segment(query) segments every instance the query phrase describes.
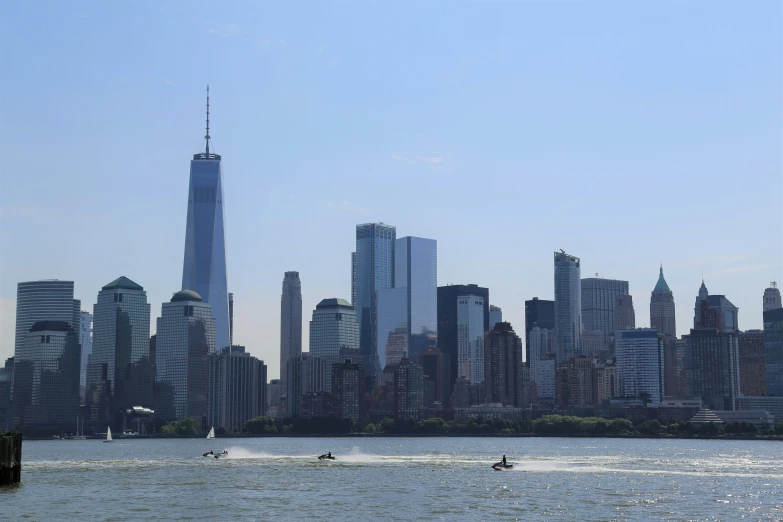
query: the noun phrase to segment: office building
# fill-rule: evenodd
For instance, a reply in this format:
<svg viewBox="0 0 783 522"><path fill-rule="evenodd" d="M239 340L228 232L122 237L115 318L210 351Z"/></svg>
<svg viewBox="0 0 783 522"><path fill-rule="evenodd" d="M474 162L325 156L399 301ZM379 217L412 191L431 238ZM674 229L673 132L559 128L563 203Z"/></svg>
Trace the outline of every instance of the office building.
<svg viewBox="0 0 783 522"><path fill-rule="evenodd" d="M651 294L650 309L650 322L651 328L657 329L659 333L667 337L676 338L675 306L673 294L665 280L661 265L658 280Z"/></svg>
<svg viewBox="0 0 783 522"><path fill-rule="evenodd" d="M377 307L377 339L375 344L381 369L390 364L397 364L403 358L408 356L408 343L409 335L407 307L407 293L405 288L387 288L378 290Z"/></svg>
<svg viewBox="0 0 783 522"><path fill-rule="evenodd" d="M489 321L489 290L474 284L466 285L448 285L437 288L437 347L440 351L449 356L450 367L449 374L449 389L452 389L457 378L458 372L458 298L471 295L483 298L484 305L483 318L483 329L486 334Z"/></svg>
<svg viewBox="0 0 783 522"><path fill-rule="evenodd" d="M738 331L738 308L722 295L709 295L700 301L700 317L698 322L701 328L716 328L722 333L729 333Z"/></svg>
<svg viewBox="0 0 783 522"><path fill-rule="evenodd" d="M633 305L633 300L631 295L617 295L616 299L614 321L614 330L628 330L636 328L635 317L635 313Z"/></svg>
<svg viewBox="0 0 783 522"><path fill-rule="evenodd" d="M339 363L331 365L331 392L335 417L357 421L362 418L362 398L364 394L364 373L363 366L349 358Z"/></svg>
<svg viewBox="0 0 783 522"><path fill-rule="evenodd" d="M215 340L215 323L210 304L203 301L196 292L189 290L181 290L173 295L169 303L163 303L161 316L157 321L155 365L157 389L161 392L156 398L156 417L169 420L181 420L185 418L195 418L206 424L208 414L209 370L209 357L216 353Z"/></svg>
<svg viewBox="0 0 783 522"><path fill-rule="evenodd" d="M658 330L650 328L629 330L617 330L615 340L615 346L616 368L618 388L615 395L624 398L638 398L653 404L659 404L664 396L663 385L664 380L663 371L663 336L659 336Z"/></svg>
<svg viewBox="0 0 783 522"><path fill-rule="evenodd" d="M578 257L572 256L562 252L554 252L555 324L555 338L554 347L557 360L562 361L582 354L581 331L582 333L580 261Z"/></svg>
<svg viewBox="0 0 783 522"><path fill-rule="evenodd" d="M422 367L425 384L429 382L432 389L432 393L429 397L425 397L425 407L433 407L435 401L445 406L448 402L450 393L449 380L449 356L443 353L433 346L430 346L419 355L418 365Z"/></svg>
<svg viewBox="0 0 783 522"><path fill-rule="evenodd" d="M555 329L554 312L554 301L542 300L535 296L532 300L525 301L525 362L529 365L531 360L531 356L528 342L530 333L534 326L538 326L539 328L550 330L553 334ZM551 341L554 342L554 336Z"/></svg>
<svg viewBox="0 0 783 522"><path fill-rule="evenodd" d="M13 410L11 397L14 367L13 362L15 358L12 357L5 361L5 366L0 369L0 431L10 431L13 426Z"/></svg>
<svg viewBox="0 0 783 522"><path fill-rule="evenodd" d="M562 408L591 408L596 406L597 392L597 377L594 363L589 359L582 357L575 357L556 364L556 404Z"/></svg>
<svg viewBox="0 0 783 522"><path fill-rule="evenodd" d="M126 277L122 276L102 287L93 310L93 329L92 352L88 365L86 378L87 394L85 401L89 411L90 423L97 428L104 428L109 421L116 426L119 421L114 417L118 411L136 406L149 407L153 404L152 393L154 375L149 356L150 322L150 308L144 288Z"/></svg>
<svg viewBox="0 0 783 522"><path fill-rule="evenodd" d="M13 423L16 430L23 431L28 435L53 433L58 434L64 429L72 430L79 410L80 347L78 341L78 336L72 327L70 321L38 321L31 326L14 358Z"/></svg>
<svg viewBox="0 0 783 522"><path fill-rule="evenodd" d="M234 312L233 297L233 293L229 292L228 296L229 310L229 331L230 345L232 346L234 345L233 332L234 328L233 327L233 316Z"/></svg>
<svg viewBox="0 0 783 522"><path fill-rule="evenodd" d="M722 333L714 328L692 329L690 335L682 336L686 343L686 351L685 358L687 395L691 397L698 397L702 399L706 408L718 410L734 410L734 400L739 392L738 341L736 333Z"/></svg>
<svg viewBox="0 0 783 522"><path fill-rule="evenodd" d="M377 346L378 330L378 291L394 287L394 252L396 237L396 228L382 223L370 223L356 226L356 262L355 305L360 334L360 350L365 368L366 390L372 389L385 362L380 359Z"/></svg>
<svg viewBox="0 0 783 522"><path fill-rule="evenodd" d="M739 372L740 394L746 396L762 396L766 395L766 370L764 352L764 334L763 330L750 330L745 332L739 332L738 337L739 367Z"/></svg>
<svg viewBox="0 0 783 522"><path fill-rule="evenodd" d="M217 353L210 353L208 359L208 425L217 429L221 428L229 433L240 433L244 431L247 421L256 417L267 415L266 394L267 368L263 362L247 353L244 346L231 346L230 349Z"/></svg>
<svg viewBox="0 0 783 522"><path fill-rule="evenodd" d="M608 343L615 330L614 319L618 296L629 295L629 286L627 281L597 278L581 278L581 311L583 330L588 331L601 331L604 336L604 343Z"/></svg>
<svg viewBox="0 0 783 522"><path fill-rule="evenodd" d="M418 365L404 357L396 367L394 373L394 418L404 420L411 419L415 420L420 418L421 412L424 406L424 390L423 369Z"/></svg>
<svg viewBox="0 0 783 522"><path fill-rule="evenodd" d="M522 362L522 342L508 322L502 322L495 325L492 331L487 334L485 342L485 374L484 378L485 398L486 403L500 403L506 406L522 407L523 399Z"/></svg>
<svg viewBox="0 0 783 522"><path fill-rule="evenodd" d="M287 417L301 417L302 396L307 393L326 392L326 374L327 370L325 361L306 352L290 359L287 364L286 387Z"/></svg>
<svg viewBox="0 0 783 522"><path fill-rule="evenodd" d="M702 328L701 322L702 312L702 307L701 305L702 301L706 300L709 294L703 279L695 301L694 312L694 324L693 328L698 329Z"/></svg>
<svg viewBox="0 0 783 522"><path fill-rule="evenodd" d="M532 381L536 382L536 371L537 363L542 360L547 359L548 355L552 354L554 337L552 330L541 328L535 325L528 334L526 347L528 351L527 365L531 368Z"/></svg>
<svg viewBox="0 0 783 522"><path fill-rule="evenodd" d="M763 311L766 312L767 311L781 308L783 305L781 302L781 294L776 282L772 281L769 288L765 289L763 297Z"/></svg>
<svg viewBox="0 0 783 522"><path fill-rule="evenodd" d="M600 358L605 359L608 352L607 349L607 340L606 333L601 330L585 330L582 331L582 352L584 356L592 359L595 358Z"/></svg>
<svg viewBox="0 0 783 522"><path fill-rule="evenodd" d="M326 365L325 385L327 390L331 390L332 365L345 362L340 355L341 349L359 350L359 334L355 309L345 299L331 298L320 301L313 312L309 332L309 353L324 360Z"/></svg>
<svg viewBox="0 0 783 522"><path fill-rule="evenodd" d="M496 324L503 321L502 314L502 309L499 307L494 305L490 305L489 316L489 322L488 329L491 330L494 326Z"/></svg>
<svg viewBox="0 0 783 522"><path fill-rule="evenodd" d="M614 364L598 362L594 365L595 367L597 386L597 393L596 400L597 404L601 404L617 396L617 366Z"/></svg>
<svg viewBox="0 0 783 522"><path fill-rule="evenodd" d="M80 311L80 339L81 349L80 372L80 402L84 403L86 396L86 385L87 367L92 350L92 328L93 316L88 311Z"/></svg>
<svg viewBox="0 0 783 522"><path fill-rule="evenodd" d="M351 255L351 304L354 309L356 308L356 252L352 252Z"/></svg>
<svg viewBox="0 0 783 522"><path fill-rule="evenodd" d="M46 280L35 281L21 282L17 284L15 347L15 351L21 348L30 329L34 323L41 321L58 321L67 323L75 332L78 338L80 327L80 301L74 299L74 281Z"/></svg>
<svg viewBox="0 0 783 522"><path fill-rule="evenodd" d="M783 397L783 308L778 308L763 312L764 338L764 350L766 373L766 392L768 396Z"/></svg>
<svg viewBox="0 0 783 522"><path fill-rule="evenodd" d="M531 378L535 384L536 394L538 402L551 403L555 400L556 388L556 363L554 354L547 353L532 366L530 367L531 373Z"/></svg>
<svg viewBox="0 0 783 522"><path fill-rule="evenodd" d="M285 273L282 286L281 305L280 349L280 372L282 380L288 360L302 354L302 309L301 282L297 271L289 271Z"/></svg>
<svg viewBox="0 0 783 522"><path fill-rule="evenodd" d="M484 378L484 302L482 297L474 295L458 296L457 311L457 335L459 364L458 369L458 377L466 377L475 383L481 382Z"/></svg>

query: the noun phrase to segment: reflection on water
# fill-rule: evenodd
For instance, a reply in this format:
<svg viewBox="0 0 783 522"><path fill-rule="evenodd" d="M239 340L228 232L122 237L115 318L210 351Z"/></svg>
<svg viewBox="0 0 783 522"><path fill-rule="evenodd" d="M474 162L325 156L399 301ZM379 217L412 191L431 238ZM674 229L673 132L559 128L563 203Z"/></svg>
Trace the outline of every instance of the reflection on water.
<svg viewBox="0 0 783 522"><path fill-rule="evenodd" d="M783 465L779 441L715 441L534 438L268 438L264 439L172 440L124 440L108 446L96 441L25 441L22 487L0 490L3 517L40 519L88 517L96 520L147 518L151 516L159 519L296 518L309 517L363 519L383 517L425 519L456 518L481 519L495 515L523 518L552 517L597 518L732 519L740 517L780 519L783 515ZM505 453L515 469L496 473L489 467ZM229 452L226 458L201 457L209 449ZM318 461L316 457L330 450L338 459L334 461Z"/></svg>

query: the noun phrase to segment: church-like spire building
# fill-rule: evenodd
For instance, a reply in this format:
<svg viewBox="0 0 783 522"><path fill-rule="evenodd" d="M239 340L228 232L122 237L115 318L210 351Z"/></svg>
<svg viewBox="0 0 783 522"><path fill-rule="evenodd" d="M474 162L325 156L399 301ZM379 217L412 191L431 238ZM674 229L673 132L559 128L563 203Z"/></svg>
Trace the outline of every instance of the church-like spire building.
<svg viewBox="0 0 783 522"><path fill-rule="evenodd" d="M675 304L674 305L673 293L670 289L663 275L663 270L661 264L658 280L651 294L650 311L650 318L651 328L656 328L661 335L672 338L676 337Z"/></svg>
<svg viewBox="0 0 783 522"><path fill-rule="evenodd" d="M701 302L707 300L709 295L708 291L703 278L702 277L702 282L698 292L698 295L695 302L694 313L694 329L697 329L701 328Z"/></svg>

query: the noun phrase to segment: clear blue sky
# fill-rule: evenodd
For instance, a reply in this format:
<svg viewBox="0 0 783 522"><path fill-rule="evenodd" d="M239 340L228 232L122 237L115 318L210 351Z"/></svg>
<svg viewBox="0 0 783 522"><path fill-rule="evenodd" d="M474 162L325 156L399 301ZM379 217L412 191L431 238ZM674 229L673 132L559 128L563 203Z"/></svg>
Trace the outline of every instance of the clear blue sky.
<svg viewBox="0 0 783 522"><path fill-rule="evenodd" d="M223 156L229 287L235 294L235 340L268 363L270 379L278 374L280 292L284 270L299 270L302 281L305 349L311 311L322 297L350 297L350 260L356 223L380 221L397 226L397 233L438 239L440 283L477 283L489 287L491 300L519 332L524 326L524 299L553 297L552 251L561 248L582 258L582 275L629 279L639 327L649 325L649 299L661 261L676 302L678 334L687 333L703 269L709 292L724 294L738 306L741 329L761 328L762 292L771 280L783 281L783 47L781 2L640 1L634 2L294 2L54 2L7 2L0 18L0 141L3 151L0 199L0 358L13 355L16 282L44 278L73 279L84 309L91 310L101 286L123 274L146 288L155 320L162 302L180 288L190 155L203 149L205 85L211 84L213 147Z"/></svg>

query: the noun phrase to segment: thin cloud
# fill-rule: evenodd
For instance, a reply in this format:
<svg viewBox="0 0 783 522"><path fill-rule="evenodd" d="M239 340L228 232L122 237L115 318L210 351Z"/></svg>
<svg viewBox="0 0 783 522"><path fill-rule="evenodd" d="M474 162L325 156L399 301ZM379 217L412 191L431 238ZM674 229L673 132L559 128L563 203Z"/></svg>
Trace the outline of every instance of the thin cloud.
<svg viewBox="0 0 783 522"><path fill-rule="evenodd" d="M770 264L757 264L755 265L743 265L732 267L727 268L715 271L705 274L705 278L708 277L714 277L727 274L747 272L774 268L778 265Z"/></svg>
<svg viewBox="0 0 783 522"><path fill-rule="evenodd" d="M392 159L410 164L425 165L429 170L436 171L452 171L448 167L449 159L441 155L419 156L413 157L396 153L391 155Z"/></svg>
<svg viewBox="0 0 783 522"><path fill-rule="evenodd" d="M447 160L441 156L422 157L420 156L416 158L421 162L433 165L439 165L445 163Z"/></svg>
<svg viewBox="0 0 783 522"><path fill-rule="evenodd" d="M371 214L368 210L358 206L348 201L344 201L336 203L334 202L327 201L323 203L326 207L351 213L365 215Z"/></svg>
<svg viewBox="0 0 783 522"><path fill-rule="evenodd" d="M208 29L208 33L217 36L225 38L233 37L241 35L242 31L241 27L235 24L223 24L221 25L210 25Z"/></svg>
<svg viewBox="0 0 783 522"><path fill-rule="evenodd" d="M396 154L392 154L391 157L395 160L400 161L411 164L417 163L413 160L404 156L403 156Z"/></svg>
<svg viewBox="0 0 783 522"><path fill-rule="evenodd" d="M163 81L165 84L170 86L177 87L177 84L167 78L164 78Z"/></svg>

